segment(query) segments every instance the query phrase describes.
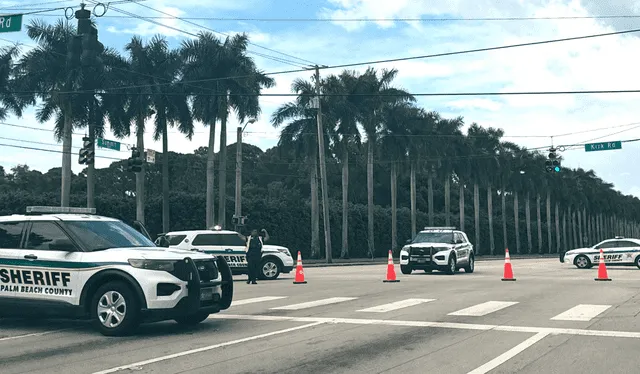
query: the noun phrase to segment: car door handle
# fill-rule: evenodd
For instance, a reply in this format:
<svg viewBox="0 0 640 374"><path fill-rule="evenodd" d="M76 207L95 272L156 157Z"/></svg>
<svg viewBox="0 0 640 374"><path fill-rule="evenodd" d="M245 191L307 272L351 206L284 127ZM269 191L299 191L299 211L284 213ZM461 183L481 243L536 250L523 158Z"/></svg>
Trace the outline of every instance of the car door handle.
<svg viewBox="0 0 640 374"><path fill-rule="evenodd" d="M24 258L27 259L34 260L38 258L36 255L30 254L29 255L25 255Z"/></svg>

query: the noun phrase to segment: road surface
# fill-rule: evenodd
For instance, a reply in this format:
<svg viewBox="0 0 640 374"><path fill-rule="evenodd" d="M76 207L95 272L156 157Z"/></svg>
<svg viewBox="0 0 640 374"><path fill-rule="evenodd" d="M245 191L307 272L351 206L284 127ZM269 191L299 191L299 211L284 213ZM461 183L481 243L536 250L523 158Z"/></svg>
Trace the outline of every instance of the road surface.
<svg viewBox="0 0 640 374"><path fill-rule="evenodd" d="M172 322L143 325L135 336L109 339L100 335L85 322L0 320L0 372L5 373L306 373L520 373L629 373L637 372L640 343L640 270L634 267L608 269L611 282L595 282L597 269L581 270L561 264L556 259L512 260L516 282L501 282L503 261L479 261L473 274L462 271L452 276L437 272L430 274L419 271L403 276L396 265L399 283L383 283L387 266L379 265L305 269L307 284L293 285L293 273L274 281L247 286L244 276L237 276L233 307L193 328L185 329Z"/></svg>

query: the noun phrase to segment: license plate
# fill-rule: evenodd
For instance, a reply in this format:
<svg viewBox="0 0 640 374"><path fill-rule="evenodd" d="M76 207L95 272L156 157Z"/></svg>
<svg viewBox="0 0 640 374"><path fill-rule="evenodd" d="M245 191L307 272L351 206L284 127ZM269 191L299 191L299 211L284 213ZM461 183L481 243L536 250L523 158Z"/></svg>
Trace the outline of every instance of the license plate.
<svg viewBox="0 0 640 374"><path fill-rule="evenodd" d="M200 290L200 300L203 301L208 301L213 299L213 289L211 288L205 288Z"/></svg>
<svg viewBox="0 0 640 374"><path fill-rule="evenodd" d="M426 259L422 258L416 260L418 261L416 262L421 263L426 263Z"/></svg>

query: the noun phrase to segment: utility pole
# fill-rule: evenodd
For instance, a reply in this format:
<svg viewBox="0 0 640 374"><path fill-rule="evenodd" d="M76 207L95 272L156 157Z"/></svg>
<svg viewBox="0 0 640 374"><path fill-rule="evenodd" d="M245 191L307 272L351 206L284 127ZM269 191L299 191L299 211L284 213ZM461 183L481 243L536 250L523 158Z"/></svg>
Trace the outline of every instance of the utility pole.
<svg viewBox="0 0 640 374"><path fill-rule="evenodd" d="M329 207L326 165L324 139L324 134L322 120L322 108L320 94L321 94L320 85L320 79L319 68L316 64L315 69L315 78L318 110L317 115L317 126L319 151L320 171L322 200L323 218L325 241L325 250L327 263L332 263L332 254L330 230Z"/></svg>

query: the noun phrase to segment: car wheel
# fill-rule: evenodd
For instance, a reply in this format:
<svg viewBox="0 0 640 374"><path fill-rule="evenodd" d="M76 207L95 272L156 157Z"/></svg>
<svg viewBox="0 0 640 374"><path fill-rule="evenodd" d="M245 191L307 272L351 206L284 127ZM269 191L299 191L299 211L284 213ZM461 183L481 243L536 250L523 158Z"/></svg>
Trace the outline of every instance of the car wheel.
<svg viewBox="0 0 640 374"><path fill-rule="evenodd" d="M210 313L205 312L196 313L196 314L181 316L174 319L177 323L186 326L193 326L198 324L202 322L208 318L210 314Z"/></svg>
<svg viewBox="0 0 640 374"><path fill-rule="evenodd" d="M587 269L592 267L591 262L588 257L587 257L583 255L578 255L574 261L574 265L578 268L581 269Z"/></svg>
<svg viewBox="0 0 640 374"><path fill-rule="evenodd" d="M401 265L401 270L402 274L408 275L412 273L412 268L410 266L406 265Z"/></svg>
<svg viewBox="0 0 640 374"><path fill-rule="evenodd" d="M270 259L266 259L261 262L261 279L270 280L277 279L280 273L280 267L275 261Z"/></svg>
<svg viewBox="0 0 640 374"><path fill-rule="evenodd" d="M457 269L455 256L451 255L449 258L448 264L446 269L446 273L450 275L456 274L455 273Z"/></svg>
<svg viewBox="0 0 640 374"><path fill-rule="evenodd" d="M101 333L106 336L123 336L131 333L140 325L140 303L130 286L123 282L119 281L113 281L105 284L98 288L91 301L91 316L96 326Z"/></svg>
<svg viewBox="0 0 640 374"><path fill-rule="evenodd" d="M472 253L469 257L468 263L469 264L464 267L465 273L473 273L475 265L475 261L474 256Z"/></svg>
<svg viewBox="0 0 640 374"><path fill-rule="evenodd" d="M640 270L640 256L637 256L635 260L636 267L637 266Z"/></svg>

